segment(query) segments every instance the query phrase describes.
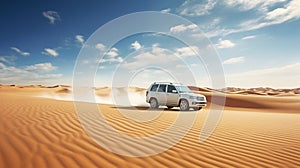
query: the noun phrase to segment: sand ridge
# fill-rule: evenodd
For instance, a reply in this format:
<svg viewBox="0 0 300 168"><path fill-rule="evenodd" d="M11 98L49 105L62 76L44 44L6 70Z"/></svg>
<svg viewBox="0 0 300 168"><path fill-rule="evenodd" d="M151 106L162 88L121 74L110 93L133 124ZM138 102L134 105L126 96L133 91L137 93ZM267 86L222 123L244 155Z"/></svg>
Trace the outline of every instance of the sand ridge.
<svg viewBox="0 0 300 168"><path fill-rule="evenodd" d="M85 132L79 122L72 102L41 98L33 96L43 92L51 93L66 89L66 86L59 86L51 88L32 87L26 88L21 88L14 86L0 86L0 140L0 167L129 167L300 167L300 116L297 112L299 101L296 96L292 97L285 97L233 94L228 101L221 121L214 133L207 141L200 143L198 137L208 112L207 108L197 113L196 121L193 127L183 140L165 152L149 157L136 158L121 156L110 152L95 143ZM117 108L112 105L100 105L101 111L112 126L120 131L129 135L142 137L158 133L168 127L179 112L175 110L166 110L154 121L146 123L141 123L130 121L119 113ZM143 113L148 112L146 107L137 109L122 107L132 113ZM280 102L284 108L278 110ZM56 94L70 94L64 92ZM142 147L136 150L143 150Z"/></svg>

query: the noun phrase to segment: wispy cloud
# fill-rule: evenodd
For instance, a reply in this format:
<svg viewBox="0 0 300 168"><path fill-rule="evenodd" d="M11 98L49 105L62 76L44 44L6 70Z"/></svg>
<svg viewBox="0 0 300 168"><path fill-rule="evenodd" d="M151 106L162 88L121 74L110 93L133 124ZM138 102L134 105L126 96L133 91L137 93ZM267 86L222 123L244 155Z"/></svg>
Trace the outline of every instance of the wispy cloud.
<svg viewBox="0 0 300 168"><path fill-rule="evenodd" d="M52 65L51 63L38 63L40 64L36 64L28 66L25 67L24 70L35 72L46 72L51 71L57 69L57 67Z"/></svg>
<svg viewBox="0 0 300 168"><path fill-rule="evenodd" d="M135 50L138 50L142 48L142 45L137 41L135 41L135 42L131 44L131 48Z"/></svg>
<svg viewBox="0 0 300 168"><path fill-rule="evenodd" d="M244 40L253 39L257 37L253 35L252 35L250 36L246 36L241 39Z"/></svg>
<svg viewBox="0 0 300 168"><path fill-rule="evenodd" d="M224 61L223 60L223 64L233 64L245 62L245 57L234 57L236 58L231 58Z"/></svg>
<svg viewBox="0 0 300 168"><path fill-rule="evenodd" d="M198 26L200 26L202 30L206 30L215 29L217 28L221 21L221 19L222 18L219 17L215 18L211 20L207 23L205 23Z"/></svg>
<svg viewBox="0 0 300 168"><path fill-rule="evenodd" d="M200 16L209 14L210 10L212 10L214 7L216 3L216 1L214 0L207 0L207 2L206 3L202 3L200 4L198 0L186 0L178 9L179 14L186 16L192 16L190 17L196 16Z"/></svg>
<svg viewBox="0 0 300 168"><path fill-rule="evenodd" d="M185 57L194 56L198 55L200 50L199 49L197 46L191 46L187 47L184 47L176 48L176 50L175 50L177 55L182 56L180 57Z"/></svg>
<svg viewBox="0 0 300 168"><path fill-rule="evenodd" d="M161 10L162 13L168 13L172 10L169 8Z"/></svg>
<svg viewBox="0 0 300 168"><path fill-rule="evenodd" d="M23 56L28 56L31 54L29 52L25 52L20 50L20 49L15 47L11 47L12 50L18 53Z"/></svg>
<svg viewBox="0 0 300 168"><path fill-rule="evenodd" d="M185 60L191 59L199 54L199 50L197 46L179 47L175 48L171 51L165 48L160 47L159 44L153 44L152 47L144 51L145 50L140 50L134 57L127 59L125 63L122 66L126 68L131 69L138 68L150 65L155 65L159 64L163 65L168 66L175 64L178 64L178 62L183 63L181 62Z"/></svg>
<svg viewBox="0 0 300 168"><path fill-rule="evenodd" d="M11 64L9 65L14 64L14 61L18 58L15 56L0 56L0 62L4 63L5 64Z"/></svg>
<svg viewBox="0 0 300 168"><path fill-rule="evenodd" d="M49 48L45 48L43 52L42 53L42 54L49 55L56 57L60 54L54 49Z"/></svg>
<svg viewBox="0 0 300 168"><path fill-rule="evenodd" d="M300 5L300 0L293 0L291 1L282 7L274 9L274 10L264 13L262 17L258 18L257 18L243 22L240 25L240 27L246 30L253 30L258 29L269 26L279 24L292 20L299 19L300 17L300 9L299 11Z"/></svg>
<svg viewBox="0 0 300 168"><path fill-rule="evenodd" d="M220 18L216 18L207 24L202 24L201 28L205 31L205 35L210 38L213 37L224 37L230 34L238 33L255 30L274 25L284 23L288 21L296 20L300 19L300 0L292 0L288 1L284 0L255 0L251 1L239 0L227 0L224 2L218 2L218 6L219 5L225 8L238 8L242 12L248 12L251 10L252 12L247 19L242 20L235 24L230 26L226 25L226 27L219 24L221 19ZM193 5L186 5L186 8L181 8L186 10L183 11L193 11L197 6L204 5L198 1L185 1L181 7L185 4L195 4ZM177 27L171 32L180 32L188 30L185 25L181 25ZM194 32L193 36L197 38L201 34L197 34L200 32ZM208 1L207 5L208 4L214 4L210 6L215 6L215 1Z"/></svg>
<svg viewBox="0 0 300 168"><path fill-rule="evenodd" d="M51 25L52 24L56 24L54 23L58 20L62 20L60 18L60 14L59 16L58 12L54 11L46 11L42 13L44 17L48 19Z"/></svg>
<svg viewBox="0 0 300 168"><path fill-rule="evenodd" d="M100 60L99 59L99 63L104 63L108 62L111 63L115 62L120 63L124 61L122 57L114 57L110 58L104 58Z"/></svg>
<svg viewBox="0 0 300 168"><path fill-rule="evenodd" d="M244 11L255 9L261 11L265 11L270 7L276 4L281 2L285 2L287 0L254 0L250 1L240 0L225 0L224 3L231 7L237 7L239 10Z"/></svg>
<svg viewBox="0 0 300 168"><path fill-rule="evenodd" d="M285 22L289 20L295 19L299 19L300 17L300 10L299 12L300 4L300 0L293 0L291 1L283 7L279 8L277 8L271 11L266 14L266 20L271 20L273 24L279 24Z"/></svg>
<svg viewBox="0 0 300 168"><path fill-rule="evenodd" d="M104 44L100 43L99 43L95 45L95 48L103 52L106 50L106 46Z"/></svg>
<svg viewBox="0 0 300 168"><path fill-rule="evenodd" d="M227 48L231 48L235 46L236 44L229 40L225 40L219 39L219 43L215 45L218 47L216 48L222 49Z"/></svg>
<svg viewBox="0 0 300 168"><path fill-rule="evenodd" d="M75 37L76 41L80 43L82 46L84 42L85 42L84 37L85 36L80 35L76 35Z"/></svg>
<svg viewBox="0 0 300 168"><path fill-rule="evenodd" d="M197 27L197 25L193 24L189 25L185 25L181 24L180 25L174 26L170 28L170 32L173 33L180 33L188 30L193 31L195 31Z"/></svg>

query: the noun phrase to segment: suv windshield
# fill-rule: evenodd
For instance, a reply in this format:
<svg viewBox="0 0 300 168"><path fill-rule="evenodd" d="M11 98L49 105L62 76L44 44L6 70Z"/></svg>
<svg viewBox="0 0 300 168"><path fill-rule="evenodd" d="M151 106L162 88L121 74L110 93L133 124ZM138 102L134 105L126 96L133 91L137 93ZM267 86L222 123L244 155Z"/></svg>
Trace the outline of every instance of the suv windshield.
<svg viewBox="0 0 300 168"><path fill-rule="evenodd" d="M175 86L176 88L179 92L180 93L191 93L192 91L186 86Z"/></svg>

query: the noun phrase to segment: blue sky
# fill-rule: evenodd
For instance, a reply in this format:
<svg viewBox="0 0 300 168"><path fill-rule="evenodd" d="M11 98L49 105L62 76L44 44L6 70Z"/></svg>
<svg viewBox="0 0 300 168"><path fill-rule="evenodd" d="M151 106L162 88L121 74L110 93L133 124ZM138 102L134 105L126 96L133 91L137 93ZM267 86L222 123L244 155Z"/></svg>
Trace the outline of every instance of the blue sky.
<svg viewBox="0 0 300 168"><path fill-rule="evenodd" d="M172 13L188 19L198 26L207 36L219 54L224 70L227 86L242 87L268 87L283 88L300 87L300 58L299 52L300 36L300 0L255 0L251 1L233 0L218 1L214 0L185 0L163 1L156 0L148 1L132 0L127 2L114 0L110 1L93 0L88 2L76 1L5 1L1 2L0 17L2 21L0 35L0 84L42 84L46 85L63 84L71 85L74 65L78 54L85 41L101 26L114 19L129 13L145 11L156 11ZM126 63L126 57L135 52L134 58L140 58L136 56L157 52L179 52L186 47L169 36L139 34L122 40L111 51L109 59L101 62L99 68L98 77L110 81L113 70L117 65ZM135 82L145 88L147 81L168 79L163 72L156 72L162 79L152 78L145 72L132 81L140 81L147 78L144 82ZM189 66L200 68L202 81L196 84L202 86L210 86L209 78L203 66L190 63ZM186 25L178 25L173 27L174 32L192 31L194 26ZM175 63L172 67L174 72L180 71L181 65ZM96 84L105 85L109 83L100 82ZM165 58L169 55L165 53ZM130 61L139 61L134 59Z"/></svg>

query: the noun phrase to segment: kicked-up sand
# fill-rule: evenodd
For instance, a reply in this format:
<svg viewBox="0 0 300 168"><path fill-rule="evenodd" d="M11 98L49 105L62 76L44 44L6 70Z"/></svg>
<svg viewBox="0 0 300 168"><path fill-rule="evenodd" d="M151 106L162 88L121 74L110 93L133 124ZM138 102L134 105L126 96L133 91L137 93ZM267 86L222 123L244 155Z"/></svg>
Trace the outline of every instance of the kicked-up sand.
<svg viewBox="0 0 300 168"><path fill-rule="evenodd" d="M68 167L106 167L216 167L300 167L300 96L284 96L245 94L236 93L227 95L226 107L221 120L213 134L205 142L199 142L199 134L209 112L208 107L196 112L190 112L197 114L193 127L181 141L166 151L156 155L145 157L128 157L115 154L101 147L90 138L81 126L74 107L73 102L37 97L41 94L58 94L64 96L72 90L66 86L45 87L39 86L29 86L25 87L13 86L0 86L0 168L35 167L47 167L51 168ZM150 136L164 130L170 125L180 112L176 109L163 111L156 120L140 123L129 120L120 114L117 107L111 105L99 104L102 113L110 124L116 129L125 134L138 137ZM133 108L129 107L118 107L136 115L149 112L146 107ZM208 98L210 92L204 92ZM166 141L160 140L157 145ZM98 94L108 96L104 92ZM137 150L144 150L142 146Z"/></svg>

